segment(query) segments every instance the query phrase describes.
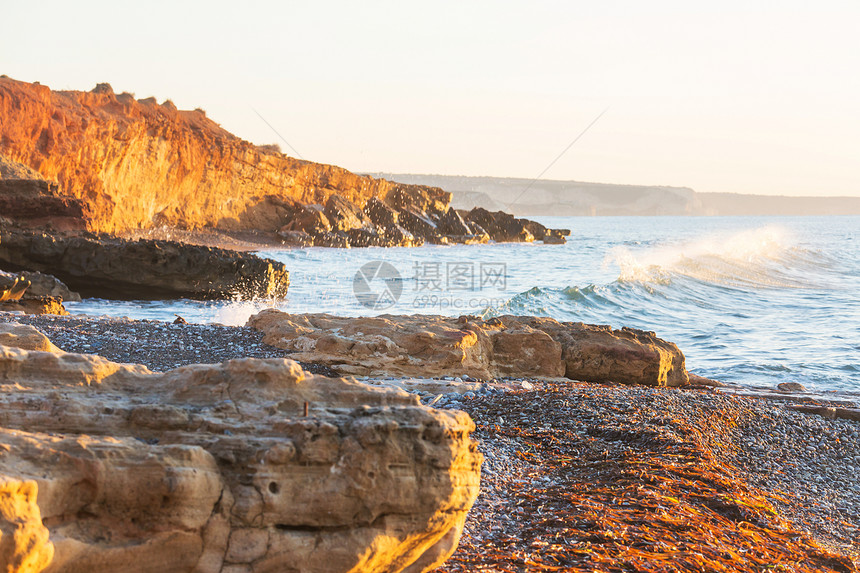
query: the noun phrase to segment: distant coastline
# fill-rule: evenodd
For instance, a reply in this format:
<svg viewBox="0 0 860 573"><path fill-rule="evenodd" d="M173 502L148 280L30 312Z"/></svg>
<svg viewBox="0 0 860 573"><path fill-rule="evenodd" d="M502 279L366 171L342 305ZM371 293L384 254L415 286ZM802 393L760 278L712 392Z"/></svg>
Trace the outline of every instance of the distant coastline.
<svg viewBox="0 0 860 573"><path fill-rule="evenodd" d="M402 183L440 187L453 194L452 206L459 209L481 207L491 210L504 210L519 216L557 215L562 216L672 216L807 215L860 215L860 197L775 196L728 193L701 193L687 187L647 185L628 185L574 181L542 180L534 182L528 179L479 176L460 176L420 174L367 173L372 176Z"/></svg>

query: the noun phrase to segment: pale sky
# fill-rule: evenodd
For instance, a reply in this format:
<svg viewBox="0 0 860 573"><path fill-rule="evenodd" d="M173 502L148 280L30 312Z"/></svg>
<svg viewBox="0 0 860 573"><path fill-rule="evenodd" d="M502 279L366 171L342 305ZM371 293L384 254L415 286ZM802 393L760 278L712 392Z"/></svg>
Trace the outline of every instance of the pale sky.
<svg viewBox="0 0 860 573"><path fill-rule="evenodd" d="M5 3L0 41L0 71L15 79L40 82L54 89L90 90L99 81L142 98L172 99L180 109L202 108L226 129L256 143L284 142L254 113L255 108L304 158L361 171L536 177L604 108L609 110L543 177L617 183L688 186L697 190L768 194L860 196L860 3L853 1L689 1L445 2L161 2L34 1Z"/></svg>

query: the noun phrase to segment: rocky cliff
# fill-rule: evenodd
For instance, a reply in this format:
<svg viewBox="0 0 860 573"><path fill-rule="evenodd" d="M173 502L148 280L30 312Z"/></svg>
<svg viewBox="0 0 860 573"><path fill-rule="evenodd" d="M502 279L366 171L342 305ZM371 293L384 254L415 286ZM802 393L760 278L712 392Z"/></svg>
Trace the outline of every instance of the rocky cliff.
<svg viewBox="0 0 860 573"><path fill-rule="evenodd" d="M44 86L0 77L0 172L12 172L10 176L0 177L0 208L17 224L124 234L162 228L168 229L278 232L284 244L299 246L412 246L430 243L542 240L546 243L563 243L569 231L558 232L501 212L458 213L451 206L451 194L436 187L396 183L352 173L342 168L305 161L286 156L270 146L256 146L227 132L200 110L180 111L169 100L159 105L154 98L136 100L130 93L115 94L109 84L100 84L90 92L52 91Z"/></svg>
<svg viewBox="0 0 860 573"><path fill-rule="evenodd" d="M159 105L154 98L136 100L131 93L115 94L109 84L100 84L90 92L52 90L47 87L0 77L0 153L37 171L46 179L58 182L61 189L73 197L83 199L90 207L88 226L91 231L118 232L164 225L192 229L204 227L275 230L284 225L285 212L296 201L305 204L323 203L335 193L363 207L370 197L386 198L394 189L412 187L354 174L342 168L295 159L268 148L259 147L235 137L208 118L203 110L180 111L168 100ZM451 195L439 189L420 188L448 204Z"/></svg>

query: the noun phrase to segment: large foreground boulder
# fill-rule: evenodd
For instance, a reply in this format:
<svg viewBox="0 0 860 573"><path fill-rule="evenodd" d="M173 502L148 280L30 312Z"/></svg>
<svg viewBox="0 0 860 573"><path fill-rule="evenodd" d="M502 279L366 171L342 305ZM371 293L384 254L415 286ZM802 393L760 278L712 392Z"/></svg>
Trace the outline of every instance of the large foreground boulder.
<svg viewBox="0 0 860 573"><path fill-rule="evenodd" d="M0 564L5 572L98 573L371 572L430 571L455 550L467 512L478 493L481 456L468 436L474 425L464 412L430 410L404 391L368 387L355 381L308 375L293 361L241 359L218 365L194 365L157 375L140 366L114 364L97 356L31 351L0 345ZM18 332L32 345L32 331ZM15 345L14 332L3 341Z"/></svg>
<svg viewBox="0 0 860 573"><path fill-rule="evenodd" d="M169 241L140 240L134 241L108 237L56 235L1 226L0 231L0 266L6 270L44 272L55 276L85 296L126 299L197 298L227 298L284 297L289 284L289 274L282 263L246 253Z"/></svg>
<svg viewBox="0 0 860 573"><path fill-rule="evenodd" d="M654 333L626 328L618 330L603 326L559 322L549 318L505 316L484 321L477 317L405 316L386 315L369 318L345 318L322 314L290 315L274 309L267 309L251 317L247 324L264 332L266 343L296 352L295 359L327 365L339 372L360 375L377 375L382 374L425 377L466 374L481 379L509 376L520 377L560 377L593 382L613 382L654 386L681 386L688 382L684 356L675 344L659 339Z"/></svg>

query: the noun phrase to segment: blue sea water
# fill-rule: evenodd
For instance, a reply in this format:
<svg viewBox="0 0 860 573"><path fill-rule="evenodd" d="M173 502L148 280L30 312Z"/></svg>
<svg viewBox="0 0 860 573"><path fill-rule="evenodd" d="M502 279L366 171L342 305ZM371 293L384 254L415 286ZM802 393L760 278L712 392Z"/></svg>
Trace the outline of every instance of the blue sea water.
<svg viewBox="0 0 860 573"><path fill-rule="evenodd" d="M860 216L820 217L538 217L547 226L572 229L566 245L504 244L353 249L347 250L316 248L266 251L259 254L285 262L291 273L290 294L278 306L289 313L322 312L343 315L410 314L480 315L509 314L543 315L562 320L643 328L678 344L686 355L688 368L701 375L750 387L774 387L778 382L797 381L813 390L860 394ZM120 302L91 299L67 305L71 312L172 320L174 312L193 322L243 323L253 312L272 304L266 301L205 302L184 300Z"/></svg>

